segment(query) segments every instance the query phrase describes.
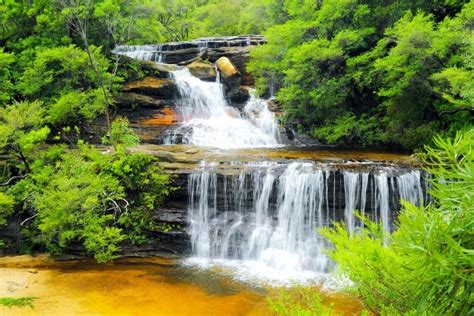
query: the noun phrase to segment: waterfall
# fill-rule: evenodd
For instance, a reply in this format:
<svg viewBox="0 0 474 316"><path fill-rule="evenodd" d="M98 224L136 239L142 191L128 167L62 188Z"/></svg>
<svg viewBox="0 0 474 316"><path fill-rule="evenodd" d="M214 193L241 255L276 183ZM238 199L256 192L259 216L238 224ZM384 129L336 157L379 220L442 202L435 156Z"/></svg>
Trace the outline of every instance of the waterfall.
<svg viewBox="0 0 474 316"><path fill-rule="evenodd" d="M117 46L112 52L112 53L126 56L130 58L139 60L144 61L151 61L160 63L164 62L163 57L162 49L162 45L158 44L156 45L125 45Z"/></svg>
<svg viewBox="0 0 474 316"><path fill-rule="evenodd" d="M178 127L171 130L165 138L164 143L169 144L181 143L222 148L276 147L279 143L278 129L273 113L269 111L266 102L253 96L244 109L244 114L227 104L222 86L219 82L207 82L193 76L187 68L171 73L177 86L180 97L178 101L178 111L184 120Z"/></svg>
<svg viewBox="0 0 474 316"><path fill-rule="evenodd" d="M267 135L273 135L277 143L280 137L279 132L279 128L277 122L276 122L274 113L269 110L268 107L267 101L257 97L252 89L250 96L250 99L247 103L244 108L244 113L247 118L256 126Z"/></svg>
<svg viewBox="0 0 474 316"><path fill-rule="evenodd" d="M247 165L236 175L221 175L215 164L202 163L199 169L189 175L188 187L189 199L189 229L194 259L207 263L216 262L223 265L230 265L237 269L246 269L242 274L269 279L302 281L321 277L325 275L332 263L322 252L328 246L317 232L318 228L326 226L335 221L344 221L351 233L363 228L354 215L354 208L380 223L388 230L393 226L394 215L400 209L400 203L392 197L402 197L417 205L422 203L425 184L420 170L398 170L386 167L373 171L344 171L332 170L327 165L308 162L294 162L287 164L272 163Z"/></svg>

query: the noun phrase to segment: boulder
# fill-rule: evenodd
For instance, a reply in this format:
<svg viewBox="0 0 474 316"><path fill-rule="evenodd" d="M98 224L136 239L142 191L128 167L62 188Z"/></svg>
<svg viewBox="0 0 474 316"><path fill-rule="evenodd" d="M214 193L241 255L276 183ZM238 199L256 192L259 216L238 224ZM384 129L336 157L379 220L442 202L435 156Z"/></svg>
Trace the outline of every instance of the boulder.
<svg viewBox="0 0 474 316"><path fill-rule="evenodd" d="M192 75L206 81L215 81L216 79L217 74L215 69L213 65L209 63L202 61L197 60L186 66L189 68L189 69Z"/></svg>
<svg viewBox="0 0 474 316"><path fill-rule="evenodd" d="M250 98L250 95L248 90L243 88L238 88L240 89L230 96L230 102L232 106L237 108L242 109Z"/></svg>
<svg viewBox="0 0 474 316"><path fill-rule="evenodd" d="M281 105L274 97L267 102L268 108L271 111L278 114L283 113L283 110Z"/></svg>
<svg viewBox="0 0 474 316"><path fill-rule="evenodd" d="M173 81L169 79L157 78L149 76L139 80L130 82L125 85L123 89L124 92L130 92L142 94L167 99L171 99L175 97L176 93L176 87Z"/></svg>

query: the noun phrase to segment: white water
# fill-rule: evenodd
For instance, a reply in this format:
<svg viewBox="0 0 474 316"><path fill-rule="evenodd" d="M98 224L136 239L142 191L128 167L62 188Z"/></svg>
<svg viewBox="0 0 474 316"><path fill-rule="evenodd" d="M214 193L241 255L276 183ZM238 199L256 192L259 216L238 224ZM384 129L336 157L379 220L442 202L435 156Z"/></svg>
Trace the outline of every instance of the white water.
<svg viewBox="0 0 474 316"><path fill-rule="evenodd" d="M188 69L173 71L172 76L177 85L180 96L178 111L184 119L180 126L172 130L164 140L164 144L172 144L181 143L222 148L227 148L274 147L279 145L278 128L273 113L269 111L265 102L253 96L245 107L243 114L227 104L222 86L219 82L207 82L191 75Z"/></svg>
<svg viewBox="0 0 474 316"><path fill-rule="evenodd" d="M117 46L112 52L119 55L123 55L128 57L134 59L145 61L151 61L160 63L163 61L162 46L158 44L156 45L132 45L126 46L128 45Z"/></svg>
<svg viewBox="0 0 474 316"><path fill-rule="evenodd" d="M393 222L393 213L400 207L392 196L403 196L416 205L422 203L422 179L418 170L406 171L394 175L392 169L383 169L376 172L331 171L326 166L303 162L294 162L287 165L272 164L243 170L238 175L228 176L219 175L212 164L202 164L199 170L189 176L188 191L190 197L188 213L189 229L194 257L187 262L204 267L217 265L231 268L239 279L258 279L275 284L287 284L292 281L308 282L325 280L332 263L323 253L326 243L317 233L317 229L343 219L352 233L361 228L360 220L356 220L353 211L357 209L381 223L389 231Z"/></svg>

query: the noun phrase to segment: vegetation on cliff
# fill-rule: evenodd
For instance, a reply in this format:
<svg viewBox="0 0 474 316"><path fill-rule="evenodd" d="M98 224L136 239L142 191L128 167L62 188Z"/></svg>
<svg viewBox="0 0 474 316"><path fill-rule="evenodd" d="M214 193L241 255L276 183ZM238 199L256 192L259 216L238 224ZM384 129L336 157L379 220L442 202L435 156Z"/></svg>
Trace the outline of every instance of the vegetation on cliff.
<svg viewBox="0 0 474 316"><path fill-rule="evenodd" d="M446 1L383 1L341 0L313 1L277 0L254 1L250 0L196 1L70 0L47 1L41 0L32 4L7 0L2 6L0 48L0 101L7 104L13 101L41 99L52 124L68 124L90 119L114 106L111 98L125 75L117 57L110 54L111 49L117 44L137 44L184 40L205 36L263 33L269 43L254 49L249 67L256 79L260 92L274 95L284 108L286 124L301 132L306 132L323 142L334 144L394 145L413 150L429 142L436 133L454 136L455 131L473 126L473 32L474 4L468 0Z"/></svg>

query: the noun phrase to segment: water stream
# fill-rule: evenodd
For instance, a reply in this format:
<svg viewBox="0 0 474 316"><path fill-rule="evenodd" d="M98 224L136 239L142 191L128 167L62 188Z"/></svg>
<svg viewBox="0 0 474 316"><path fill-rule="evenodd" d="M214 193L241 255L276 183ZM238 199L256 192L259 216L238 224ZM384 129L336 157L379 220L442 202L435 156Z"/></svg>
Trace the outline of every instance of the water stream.
<svg viewBox="0 0 474 316"><path fill-rule="evenodd" d="M172 77L176 84L180 95L177 111L184 120L178 127L171 130L164 140L164 144L175 144L180 143L214 147L226 149L233 148L268 147L274 147L279 145L279 140L278 128L273 113L269 111L266 102L253 95L242 112L228 105L221 82L207 82L193 76L187 68L184 69L172 72Z"/></svg>

